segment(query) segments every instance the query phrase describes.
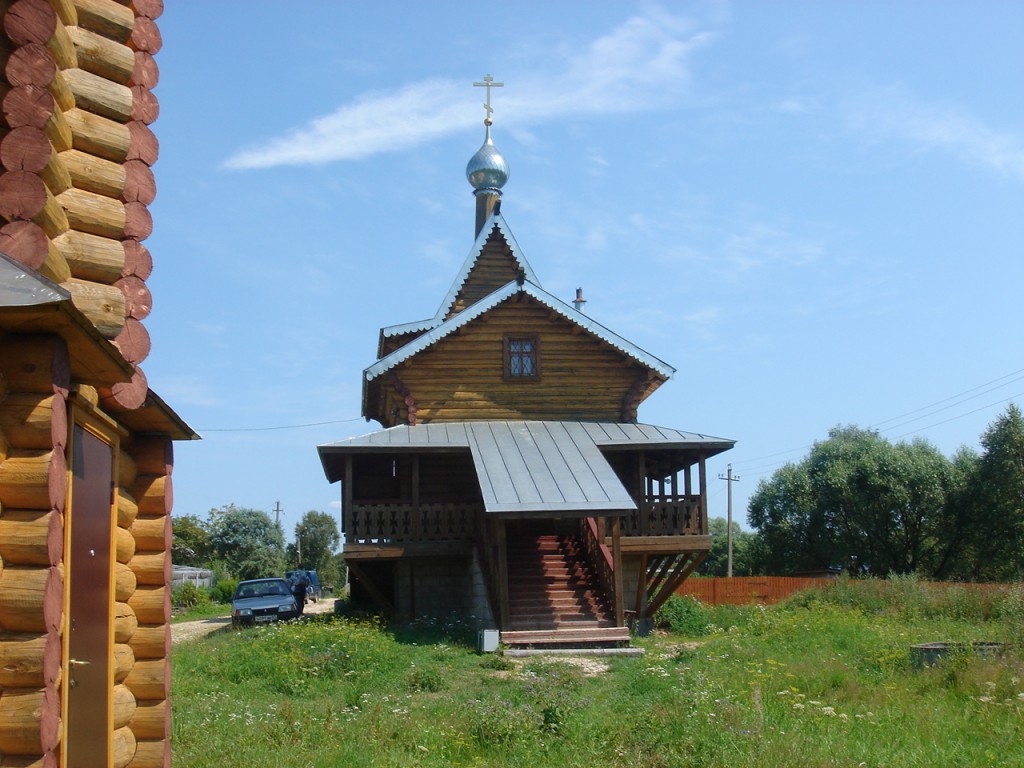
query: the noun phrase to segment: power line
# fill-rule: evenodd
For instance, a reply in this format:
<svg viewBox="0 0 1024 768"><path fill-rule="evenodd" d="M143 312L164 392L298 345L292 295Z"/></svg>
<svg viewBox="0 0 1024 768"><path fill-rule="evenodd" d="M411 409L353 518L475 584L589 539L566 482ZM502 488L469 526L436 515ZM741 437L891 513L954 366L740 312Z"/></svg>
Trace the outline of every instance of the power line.
<svg viewBox="0 0 1024 768"><path fill-rule="evenodd" d="M267 431L308 428L327 425L356 422L363 419L360 417L346 419L300 424L263 427L237 428L232 428L198 429L199 433L220 432L246 432Z"/></svg>
<svg viewBox="0 0 1024 768"><path fill-rule="evenodd" d="M1019 397L1024 397L1024 391L998 401L992 402L978 408L920 428L897 436L893 439L899 440L967 416L1010 402ZM745 474L753 474L759 476L766 474L767 470L780 466L786 462L776 462L745 469ZM804 449L794 449L788 452L808 449L812 447L806 445ZM781 454L772 454L773 457ZM770 458L769 455L761 458Z"/></svg>
<svg viewBox="0 0 1024 768"><path fill-rule="evenodd" d="M900 435L895 439L902 439L902 438L955 420L987 409L996 405L1004 404L1012 401L1016 398L1024 396L1024 392L1021 392L997 402L991 403L966 413L951 417L942 421L921 428L917 430Z"/></svg>
<svg viewBox="0 0 1024 768"><path fill-rule="evenodd" d="M966 399L968 400L1020 380L1024 378L1024 368L1010 373L930 404L890 418L877 423L871 427L876 429L887 423L901 419L914 414L957 399L975 391L1012 377L1016 377L997 386Z"/></svg>
<svg viewBox="0 0 1024 768"><path fill-rule="evenodd" d="M1000 388L1024 379L1024 369L1019 369L932 403L876 423L869 428L876 429L885 424L925 411L929 412L913 419L899 423L878 431L886 432L927 417L964 403ZM813 444L755 457L744 462L736 462L737 466L742 466L747 474L756 473L760 470L780 466L786 462L771 462L767 464L750 467L746 465L768 459L808 450ZM1007 402L1022 395L1015 395L1008 398L979 408L899 436L897 439L976 413L987 408ZM929 410L955 399L959 402L935 410ZM986 387L990 388L966 398L963 397ZM1003 382L997 386L990 386L999 382Z"/></svg>

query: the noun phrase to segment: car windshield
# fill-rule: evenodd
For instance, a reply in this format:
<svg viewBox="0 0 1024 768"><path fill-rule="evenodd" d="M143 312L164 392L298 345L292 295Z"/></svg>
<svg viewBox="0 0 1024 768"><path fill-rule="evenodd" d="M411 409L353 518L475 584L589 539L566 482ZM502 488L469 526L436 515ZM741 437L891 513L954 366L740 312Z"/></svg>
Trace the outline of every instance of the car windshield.
<svg viewBox="0 0 1024 768"><path fill-rule="evenodd" d="M274 596L287 596L289 593L284 583L280 581L268 582L241 585L238 590L237 598L261 597Z"/></svg>

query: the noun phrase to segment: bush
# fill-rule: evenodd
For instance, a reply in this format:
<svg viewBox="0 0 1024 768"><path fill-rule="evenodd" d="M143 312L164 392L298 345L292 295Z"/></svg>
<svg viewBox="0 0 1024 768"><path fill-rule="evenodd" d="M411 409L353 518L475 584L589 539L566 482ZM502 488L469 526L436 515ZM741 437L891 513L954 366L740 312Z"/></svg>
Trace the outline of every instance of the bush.
<svg viewBox="0 0 1024 768"><path fill-rule="evenodd" d="M185 582L179 587L174 588L172 592L172 603L175 608L191 608L199 605L208 603L210 598L206 590L195 585L190 582Z"/></svg>
<svg viewBox="0 0 1024 768"><path fill-rule="evenodd" d="M445 681L445 677L441 670L434 667L416 667L414 666L408 676L408 686L411 691L423 693L436 693L445 690L447 686Z"/></svg>
<svg viewBox="0 0 1024 768"><path fill-rule="evenodd" d="M1024 586L1016 585L1009 588L1001 603L999 610L1000 617L1006 626L1008 637L1012 638L1019 643L1024 636Z"/></svg>
<svg viewBox="0 0 1024 768"><path fill-rule="evenodd" d="M691 596L681 596L674 593L655 614L655 622L657 626L666 628L675 633L690 636L703 636L709 633L710 614L707 608L698 600Z"/></svg>
<svg viewBox="0 0 1024 768"><path fill-rule="evenodd" d="M215 585L209 589L210 598L215 602L224 604L231 602L239 581L235 579L226 578L224 579L218 579Z"/></svg>

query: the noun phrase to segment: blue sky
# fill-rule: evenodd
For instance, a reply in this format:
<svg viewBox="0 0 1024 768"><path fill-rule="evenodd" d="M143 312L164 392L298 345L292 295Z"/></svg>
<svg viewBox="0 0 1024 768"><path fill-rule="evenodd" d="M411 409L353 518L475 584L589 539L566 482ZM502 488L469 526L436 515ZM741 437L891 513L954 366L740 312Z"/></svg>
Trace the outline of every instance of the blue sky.
<svg viewBox="0 0 1024 768"><path fill-rule="evenodd" d="M735 467L734 514L740 522L757 483L841 423L877 428L891 440L927 439L948 455L977 439L1010 401L1024 402L1024 97L1024 5L1013 2L514 2L295 2L222 0L168 3L161 20L157 185L152 238L153 352L143 365L151 386L205 437L201 442L176 444L175 514L200 514L229 503L272 512L279 500L287 536L307 510L337 511L341 490L323 477L315 446L378 428L360 417L361 370L374 362L378 328L432 316L473 243L474 201L464 166L483 141L483 90L471 85L488 73L506 85L493 93L495 143L512 167L501 210L545 289L569 301L582 285L591 317L678 369L678 373L640 408L640 421L735 439L738 447L709 464L710 514L726 514L726 464Z"/></svg>

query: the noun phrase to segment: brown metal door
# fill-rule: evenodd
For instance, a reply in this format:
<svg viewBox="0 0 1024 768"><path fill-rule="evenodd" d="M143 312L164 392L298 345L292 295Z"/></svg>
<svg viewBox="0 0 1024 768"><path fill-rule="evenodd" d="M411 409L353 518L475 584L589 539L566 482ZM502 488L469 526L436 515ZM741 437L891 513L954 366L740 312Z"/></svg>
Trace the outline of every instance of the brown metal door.
<svg viewBox="0 0 1024 768"><path fill-rule="evenodd" d="M75 423L73 435L71 506L69 518L70 534L68 656L68 686L66 722L66 765L70 768L99 768L110 765L110 748L112 733L111 695L113 682L111 666L112 641L111 630L112 451L112 446Z"/></svg>

